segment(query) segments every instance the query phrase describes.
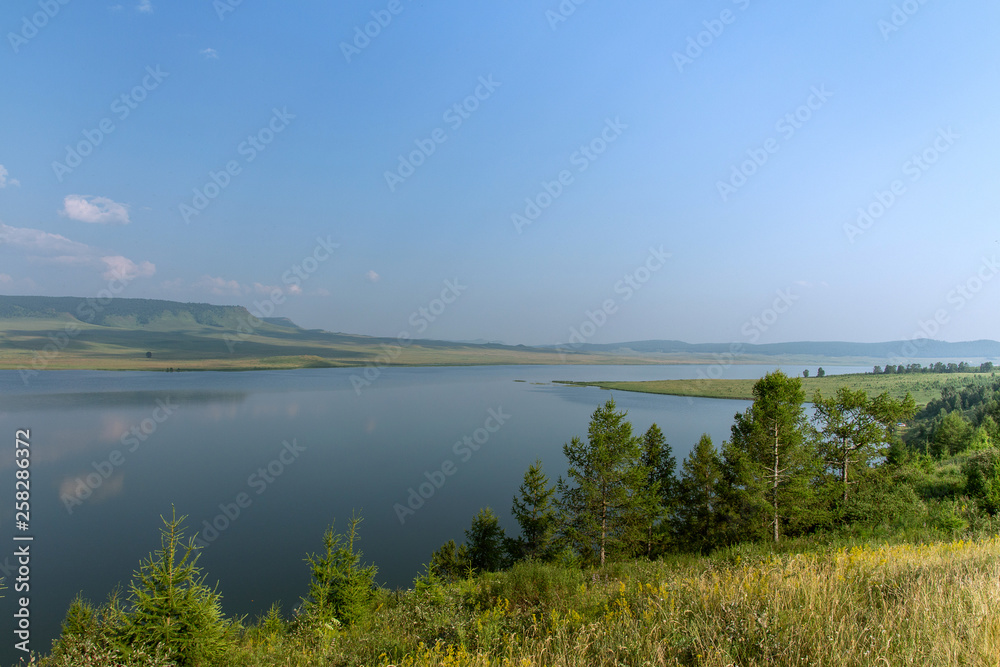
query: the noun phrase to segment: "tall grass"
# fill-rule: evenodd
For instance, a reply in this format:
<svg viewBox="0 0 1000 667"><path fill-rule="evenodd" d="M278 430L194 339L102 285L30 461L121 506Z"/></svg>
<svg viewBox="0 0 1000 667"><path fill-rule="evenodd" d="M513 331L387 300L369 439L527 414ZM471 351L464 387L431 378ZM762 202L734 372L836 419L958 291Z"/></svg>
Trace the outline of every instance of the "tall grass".
<svg viewBox="0 0 1000 667"><path fill-rule="evenodd" d="M845 547L776 555L764 547L745 545L710 557L678 556L664 561L619 563L587 572L534 563L521 563L510 570L448 585L428 584L407 592L380 592L373 612L359 626L312 629L270 618L249 626L222 666L432 665L541 665L564 666L641 665L1000 665L1000 537L983 540ZM62 664L50 659L42 664Z"/></svg>

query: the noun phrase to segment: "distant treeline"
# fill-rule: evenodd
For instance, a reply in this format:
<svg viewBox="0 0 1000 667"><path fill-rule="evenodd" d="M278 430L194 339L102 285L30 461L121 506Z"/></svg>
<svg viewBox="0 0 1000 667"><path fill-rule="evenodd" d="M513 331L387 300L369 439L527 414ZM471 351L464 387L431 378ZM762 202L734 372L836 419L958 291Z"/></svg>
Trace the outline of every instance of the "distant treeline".
<svg viewBox="0 0 1000 667"><path fill-rule="evenodd" d="M995 369L993 362L985 362L976 367L964 361L957 363L948 363L938 362L924 366L918 363L913 363L906 365L888 365L884 367L878 365L874 366L872 374L893 374L926 373L992 373Z"/></svg>

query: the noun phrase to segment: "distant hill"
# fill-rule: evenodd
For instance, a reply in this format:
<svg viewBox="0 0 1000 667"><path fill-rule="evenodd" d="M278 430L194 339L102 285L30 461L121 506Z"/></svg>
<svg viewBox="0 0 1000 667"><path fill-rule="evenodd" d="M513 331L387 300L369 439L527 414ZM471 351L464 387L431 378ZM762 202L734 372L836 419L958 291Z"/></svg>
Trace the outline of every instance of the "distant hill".
<svg viewBox="0 0 1000 667"><path fill-rule="evenodd" d="M1000 361L1000 343L988 340L958 343L927 341L912 349L903 341L881 343L807 342L738 346L735 359L730 344L694 344L671 340L533 347L487 342L455 342L435 340L406 340L303 329L284 316L256 320L245 307L148 299L117 298L104 302L76 297L0 296L0 368L36 369L79 368L164 370L169 369L251 369L379 365L718 363L720 358L729 363L864 365L889 363L890 358Z"/></svg>
<svg viewBox="0 0 1000 667"><path fill-rule="evenodd" d="M579 354L567 355L553 350L487 343L476 344L429 340L402 340L304 329L286 317L257 319L244 307L130 298L112 299L102 304L94 299L74 297L0 296L0 368L40 370L49 369L235 370L343 366L597 363L638 363L620 355Z"/></svg>
<svg viewBox="0 0 1000 667"><path fill-rule="evenodd" d="M879 343L824 342L797 342L766 344L738 344L738 354L756 356L797 356L808 357L890 359L895 357L947 359L956 358L971 360L977 358L1000 359L1000 342L988 340L955 343L932 340L921 340L918 345L908 341L894 341ZM732 353L733 343L707 343L695 344L672 340L648 340L632 342L609 344L584 344L571 348L580 352L622 354L708 355Z"/></svg>
<svg viewBox="0 0 1000 667"><path fill-rule="evenodd" d="M250 313L242 306L220 306L202 303L184 303L162 300L127 298L114 298L103 305L99 300L73 297L0 296L0 319L71 317L86 323L102 326L137 328L180 325L184 323L230 329L235 329L250 317Z"/></svg>

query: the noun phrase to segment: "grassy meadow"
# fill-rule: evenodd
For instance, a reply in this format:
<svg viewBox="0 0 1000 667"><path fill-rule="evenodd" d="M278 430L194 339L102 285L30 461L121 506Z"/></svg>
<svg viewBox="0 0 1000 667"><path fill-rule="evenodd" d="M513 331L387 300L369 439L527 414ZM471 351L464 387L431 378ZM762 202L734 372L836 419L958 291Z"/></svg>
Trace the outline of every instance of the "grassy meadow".
<svg viewBox="0 0 1000 667"><path fill-rule="evenodd" d="M778 553L765 546L743 545L718 551L711 556L678 555L655 562L623 562L588 571L530 562L521 563L504 572L487 574L450 584L430 584L408 591L379 591L373 611L357 625L306 631L273 615L245 625L230 652L216 664L227 667L412 666L518 666L589 667L621 665L705 666L802 665L851 666L902 665L1000 665L1000 537L919 543L822 545L792 541ZM37 664L56 666L104 665L101 646L77 639ZM167 664L150 659L136 664Z"/></svg>
<svg viewBox="0 0 1000 667"><path fill-rule="evenodd" d="M802 387L809 401L817 390L825 396L833 396L838 388L846 386L852 390L864 389L871 397L887 391L893 399L902 399L908 391L912 394L916 403L920 406L941 395L941 389L947 385L960 385L982 374L970 373L920 373L916 374L850 374L803 378ZM628 382L604 382L564 383L585 386L593 386L611 390L697 397L753 400L752 390L757 379L695 379Z"/></svg>

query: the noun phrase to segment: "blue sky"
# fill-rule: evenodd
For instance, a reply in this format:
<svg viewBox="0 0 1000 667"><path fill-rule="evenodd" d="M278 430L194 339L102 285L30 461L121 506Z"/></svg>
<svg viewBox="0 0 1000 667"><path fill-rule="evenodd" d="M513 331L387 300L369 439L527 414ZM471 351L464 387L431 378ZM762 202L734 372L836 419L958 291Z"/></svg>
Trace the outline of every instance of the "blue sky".
<svg viewBox="0 0 1000 667"><path fill-rule="evenodd" d="M942 340L997 339L1000 119L1000 5L984 0L956 4L930 0L807 3L718 0L707 2L531 1L488 5L405 0L361 2L143 1L11 0L0 9L0 83L0 293L93 296L111 288L119 296L235 304L330 331L535 344L563 343L582 326L590 343L660 338L697 342L870 341L905 339L930 328ZM462 287L444 305L445 280Z"/></svg>

